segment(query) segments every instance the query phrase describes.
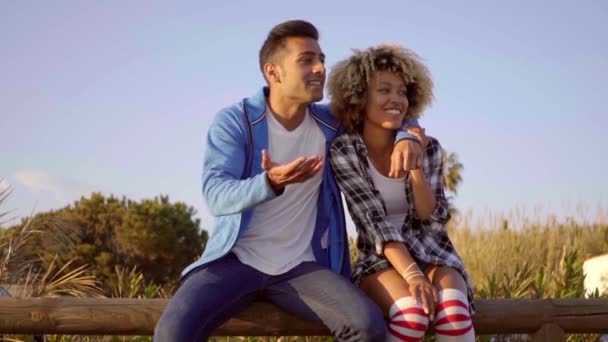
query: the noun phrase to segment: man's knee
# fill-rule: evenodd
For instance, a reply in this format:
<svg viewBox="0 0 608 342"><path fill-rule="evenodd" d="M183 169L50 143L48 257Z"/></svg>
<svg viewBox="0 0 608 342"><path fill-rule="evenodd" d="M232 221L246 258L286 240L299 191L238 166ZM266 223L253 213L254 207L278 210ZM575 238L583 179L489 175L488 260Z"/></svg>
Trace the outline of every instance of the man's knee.
<svg viewBox="0 0 608 342"><path fill-rule="evenodd" d="M199 333L206 323L206 319L210 316L210 311L203 309L208 307L205 303L205 298L195 298L195 291L190 291L186 288L187 284L182 285L168 303L155 327L154 334L154 342L192 341L195 335ZM189 279L189 281L194 281L194 279ZM194 304L199 302L199 305Z"/></svg>
<svg viewBox="0 0 608 342"><path fill-rule="evenodd" d="M385 341L386 337L386 324L383 316L379 308L375 304L370 301L369 305L367 305L367 309L354 313L351 319L351 329L357 332L361 341Z"/></svg>
<svg viewBox="0 0 608 342"><path fill-rule="evenodd" d="M156 342L166 342L181 341L182 336L178 335L185 330L180 327L180 320L173 315L169 315L163 314L157 323L154 330L153 340Z"/></svg>
<svg viewBox="0 0 608 342"><path fill-rule="evenodd" d="M362 329L363 341L379 341L384 342L386 339L387 330L386 329L386 324L381 313L372 317L368 322L364 331Z"/></svg>

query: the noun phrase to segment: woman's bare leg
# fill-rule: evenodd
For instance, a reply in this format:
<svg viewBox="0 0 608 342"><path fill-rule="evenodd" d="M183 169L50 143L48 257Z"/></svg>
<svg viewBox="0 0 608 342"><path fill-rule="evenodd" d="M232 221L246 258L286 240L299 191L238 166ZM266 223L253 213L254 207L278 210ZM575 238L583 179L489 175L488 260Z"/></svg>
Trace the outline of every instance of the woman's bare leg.
<svg viewBox="0 0 608 342"><path fill-rule="evenodd" d="M408 283L392 268L390 268L365 277L361 280L361 288L377 303L388 318L388 328L387 341L409 341L422 340L429 324L429 315L425 314L421 303L420 303L411 296Z"/></svg>

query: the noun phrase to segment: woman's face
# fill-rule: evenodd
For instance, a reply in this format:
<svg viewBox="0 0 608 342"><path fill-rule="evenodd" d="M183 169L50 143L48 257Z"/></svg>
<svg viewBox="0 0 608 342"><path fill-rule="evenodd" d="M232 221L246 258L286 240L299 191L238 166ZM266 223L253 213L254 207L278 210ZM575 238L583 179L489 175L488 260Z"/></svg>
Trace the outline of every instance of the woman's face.
<svg viewBox="0 0 608 342"><path fill-rule="evenodd" d="M367 95L365 109L365 125L374 125L389 130L399 129L401 126L408 108L408 102L406 85L398 75L389 71L379 71L372 76L368 84Z"/></svg>

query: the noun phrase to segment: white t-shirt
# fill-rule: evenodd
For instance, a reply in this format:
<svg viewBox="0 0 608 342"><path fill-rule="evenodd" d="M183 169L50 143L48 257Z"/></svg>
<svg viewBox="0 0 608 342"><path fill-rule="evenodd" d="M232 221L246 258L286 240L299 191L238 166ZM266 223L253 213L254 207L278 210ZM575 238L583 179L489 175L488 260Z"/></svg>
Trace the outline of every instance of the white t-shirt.
<svg viewBox="0 0 608 342"><path fill-rule="evenodd" d="M387 220L396 228L401 228L405 220L408 209L408 205L405 190L405 177L397 179L384 176L377 170L370 159L368 157L368 162L370 166L370 173L375 186L384 201L387 211Z"/></svg>
<svg viewBox="0 0 608 342"><path fill-rule="evenodd" d="M250 226L236 244L232 251L236 254L240 261L264 273L271 275L283 274L304 261L316 261L311 246L311 240L314 232L317 214L318 197L322 180L322 170L305 182L287 185L281 195L256 207ZM279 164L287 164L300 157L320 156L325 162L325 148L326 140L322 131L308 112L300 125L294 131L287 131L276 119L267 107L266 112L266 119L268 123L268 151L272 161Z"/></svg>

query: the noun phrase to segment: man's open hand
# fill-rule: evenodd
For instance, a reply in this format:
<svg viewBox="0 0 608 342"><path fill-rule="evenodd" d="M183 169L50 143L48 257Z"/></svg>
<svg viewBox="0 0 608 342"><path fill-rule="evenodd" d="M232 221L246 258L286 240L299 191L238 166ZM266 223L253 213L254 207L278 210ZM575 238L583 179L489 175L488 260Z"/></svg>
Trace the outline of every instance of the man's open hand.
<svg viewBox="0 0 608 342"><path fill-rule="evenodd" d="M286 185L296 183L304 182L318 173L323 168L323 161L319 156L301 157L287 164L283 164L281 165L273 162L267 150L262 150L262 160L261 167L267 172L267 176L271 186L275 191L283 189Z"/></svg>

